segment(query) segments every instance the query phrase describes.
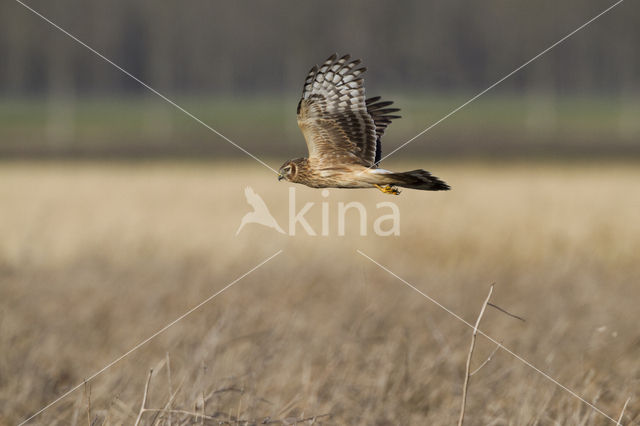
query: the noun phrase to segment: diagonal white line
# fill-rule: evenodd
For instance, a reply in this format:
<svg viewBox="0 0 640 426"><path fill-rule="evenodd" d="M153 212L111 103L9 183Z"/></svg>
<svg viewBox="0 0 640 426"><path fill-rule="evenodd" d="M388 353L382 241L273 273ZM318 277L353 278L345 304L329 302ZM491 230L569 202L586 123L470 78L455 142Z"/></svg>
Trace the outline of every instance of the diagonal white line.
<svg viewBox="0 0 640 426"><path fill-rule="evenodd" d="M540 369L496 340L479 329L476 331L482 335L502 349L538 373L590 407L597 412L616 424L616 420L611 417L587 400ZM378 266L427 299L451 315L472 329L475 329L473 325L451 310L436 300L420 290L399 276L358 249L357 252Z"/></svg>
<svg viewBox="0 0 640 426"><path fill-rule="evenodd" d="M274 254L267 258L257 265L237 278L217 292L207 298L150 336L142 341L126 352L105 366L88 377L82 382L73 387L38 411L33 414L18 425L20 426L25 424L61 400L117 363L171 327L216 297L256 270L283 252L283 250L279 250Z"/></svg>
<svg viewBox="0 0 640 426"><path fill-rule="evenodd" d="M18 3L81 45L102 59L134 80L141 85L167 102L197 122L225 140L244 153L272 171L278 175L277 171L260 159L200 119L172 100L126 70L63 28L20 0L14 0Z"/></svg>
<svg viewBox="0 0 640 426"><path fill-rule="evenodd" d="M488 87L477 94L473 97L444 116L398 147L393 150L388 154L382 157L379 163L424 134L468 105L504 81L518 72L568 39L623 2L625 0L619 0L577 28L554 43L539 53L535 56L504 76Z"/></svg>

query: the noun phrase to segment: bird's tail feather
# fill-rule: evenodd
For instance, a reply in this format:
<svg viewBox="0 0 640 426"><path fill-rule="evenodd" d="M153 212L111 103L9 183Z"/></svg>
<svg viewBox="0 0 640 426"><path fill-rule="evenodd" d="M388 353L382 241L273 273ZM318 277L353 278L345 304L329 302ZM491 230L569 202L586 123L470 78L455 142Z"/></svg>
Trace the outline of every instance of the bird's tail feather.
<svg viewBox="0 0 640 426"><path fill-rule="evenodd" d="M385 185L393 185L406 188L422 190L436 191L449 190L450 186L446 183L433 175L427 171L420 169L410 171L394 173L387 173L379 175L380 179L380 184Z"/></svg>

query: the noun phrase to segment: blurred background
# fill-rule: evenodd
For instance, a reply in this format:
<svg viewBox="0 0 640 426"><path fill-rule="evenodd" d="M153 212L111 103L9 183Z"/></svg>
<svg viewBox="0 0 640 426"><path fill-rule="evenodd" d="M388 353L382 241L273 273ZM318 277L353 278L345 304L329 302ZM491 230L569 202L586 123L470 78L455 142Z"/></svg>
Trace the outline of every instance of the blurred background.
<svg viewBox="0 0 640 426"><path fill-rule="evenodd" d="M325 198L318 190L276 181L276 175L20 5L10 0L0 2L0 425L17 424L279 250L282 254L35 418L30 424L135 424L149 371L153 369L143 425L292 423L326 413L315 424L416 425L456 424L470 330L355 251L359 249L473 324L491 282L496 283L492 302L526 319L525 324L489 308L481 324L485 332L602 409L606 418L501 350L470 380L466 425L602 425L617 417L627 397L632 397L621 424L640 424L640 334L637 302L640 297L640 49L640 2L628 0L383 162L389 169L425 168L452 185L451 192L406 191L396 198L374 190L331 190ZM402 112L384 134L383 153L388 153L609 6L609 0L355 1L71 0L30 0L27 4L275 168L291 157L306 155L306 148L294 112L307 71L335 52L361 58L369 70L365 76L367 95L396 101ZM322 203L330 212L328 236L309 237L299 226L295 238L252 223L235 236L243 216L251 211L244 194L248 185L260 195L282 228L287 228L291 186L296 188L296 210L315 202L306 218L319 233ZM392 200L400 211L400 236L373 236L372 222L385 213L377 205ZM359 236L359 216L347 216L346 236L337 235L337 204L354 201L366 206L368 237ZM490 357L495 345L479 337L472 368Z"/></svg>
<svg viewBox="0 0 640 426"><path fill-rule="evenodd" d="M56 23L258 156L280 156L282 152L303 151L294 112L306 72L334 52L361 58L369 69L366 75L367 94L395 100L405 119L394 123L384 142L388 152L603 10L609 3L573 0L526 3L501 0L432 2L413 0L400 3L352 1L254 3L250 1L168 0L159 5L151 0L124 1L36 0L28 3ZM5 157L232 157L241 153L15 2L9 1L0 4L0 156ZM605 16L517 74L407 148L403 155L478 156L625 156L639 154L640 120L639 82L640 70L638 3L631 2Z"/></svg>

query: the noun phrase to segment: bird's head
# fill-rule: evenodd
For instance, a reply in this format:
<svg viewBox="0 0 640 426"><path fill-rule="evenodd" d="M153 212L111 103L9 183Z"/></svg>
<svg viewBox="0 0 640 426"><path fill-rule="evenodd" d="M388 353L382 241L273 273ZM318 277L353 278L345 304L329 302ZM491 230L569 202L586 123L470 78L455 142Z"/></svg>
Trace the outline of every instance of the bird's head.
<svg viewBox="0 0 640 426"><path fill-rule="evenodd" d="M278 180L284 180L292 182L296 182L299 175L299 172L304 165L305 165L306 159L298 158L287 161L280 167L279 171Z"/></svg>

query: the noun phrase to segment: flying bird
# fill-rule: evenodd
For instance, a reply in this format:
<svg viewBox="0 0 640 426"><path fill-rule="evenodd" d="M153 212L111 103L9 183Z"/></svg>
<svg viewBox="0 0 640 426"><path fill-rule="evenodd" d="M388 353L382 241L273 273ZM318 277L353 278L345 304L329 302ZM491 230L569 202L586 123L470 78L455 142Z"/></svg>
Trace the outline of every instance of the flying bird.
<svg viewBox="0 0 640 426"><path fill-rule="evenodd" d="M420 169L404 172L393 172L378 167L381 157L381 138L389 123L400 116L394 114L400 109L388 108L393 102L381 101L379 97L365 98L363 74L367 68L359 67L360 60L350 61L350 55L339 57L335 53L319 67L315 66L311 69L304 83L302 96L297 107L297 121L306 141L309 153L308 158L297 158L285 162L280 169L278 179L301 184L315 188L377 188L387 194L400 194L398 187L435 191L451 189L448 185L427 171Z"/></svg>
<svg viewBox="0 0 640 426"><path fill-rule="evenodd" d="M247 223L257 223L274 229L283 234L285 233L271 214L263 200L251 187L245 187L245 196L248 203L253 207L254 211L248 213L242 218L241 223L236 233L236 237Z"/></svg>

